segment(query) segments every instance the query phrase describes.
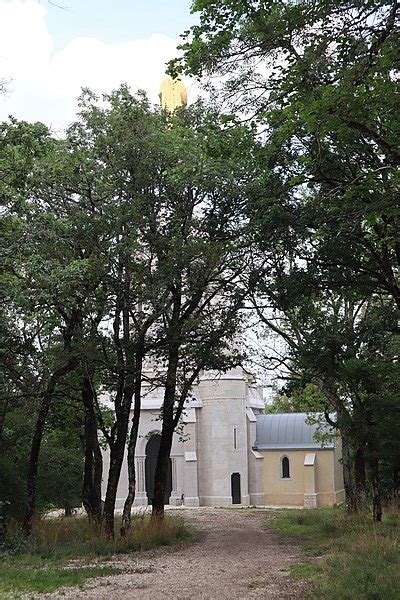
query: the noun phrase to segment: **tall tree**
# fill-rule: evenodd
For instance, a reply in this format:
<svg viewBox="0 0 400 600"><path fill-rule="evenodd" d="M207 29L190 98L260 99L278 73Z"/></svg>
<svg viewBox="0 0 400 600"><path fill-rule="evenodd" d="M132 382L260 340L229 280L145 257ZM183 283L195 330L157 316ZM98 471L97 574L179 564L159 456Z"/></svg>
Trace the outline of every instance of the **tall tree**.
<svg viewBox="0 0 400 600"><path fill-rule="evenodd" d="M395 355L373 343L367 356L364 339L376 339L374 331L380 328L391 341L399 330L387 321L394 304L399 309L399 209L397 197L399 153L396 144L398 121L396 117L396 58L398 54L398 3L392 1L278 2L274 0L260 2L198 1L192 6L200 15L200 24L186 33L182 59L172 62L172 73L183 69L198 76L205 74L223 75L222 94L242 116L254 121L263 132L265 177L255 188L249 207L262 256L257 258L254 276L259 293L266 294L279 319L290 314L290 334L263 313L270 327L278 329L287 343L293 342L308 351L297 355L300 364L312 349L329 404L346 408L340 419L343 433L356 414L360 402L363 426L352 430L365 436L374 498L374 517L380 519L376 469L376 418L371 418L371 398L384 397L389 379L383 365L389 361L391 376L395 377ZM387 375L382 379L365 375L376 361ZM356 434L353 446L355 455L361 438ZM369 306L366 318L362 309Z"/></svg>

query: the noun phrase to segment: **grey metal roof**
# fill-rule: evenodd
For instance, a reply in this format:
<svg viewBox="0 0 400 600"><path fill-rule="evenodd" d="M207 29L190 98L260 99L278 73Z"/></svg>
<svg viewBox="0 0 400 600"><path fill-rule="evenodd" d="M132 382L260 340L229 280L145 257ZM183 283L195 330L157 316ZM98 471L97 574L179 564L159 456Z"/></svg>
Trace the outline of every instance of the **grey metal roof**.
<svg viewBox="0 0 400 600"><path fill-rule="evenodd" d="M306 422L309 416L307 413L278 413L276 414L266 414L256 415L257 419L255 448L259 450L266 449L303 449L326 448L335 448L335 440L322 443L314 441L314 435L318 428L318 424L311 425ZM322 429L328 433L333 433L333 430L327 425ZM321 415L315 414L316 418Z"/></svg>

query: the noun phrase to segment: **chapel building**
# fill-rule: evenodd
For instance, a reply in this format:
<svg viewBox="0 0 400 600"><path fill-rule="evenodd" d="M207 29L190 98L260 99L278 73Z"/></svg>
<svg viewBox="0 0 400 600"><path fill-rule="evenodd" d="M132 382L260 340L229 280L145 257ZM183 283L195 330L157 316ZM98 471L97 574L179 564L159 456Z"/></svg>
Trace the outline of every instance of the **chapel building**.
<svg viewBox="0 0 400 600"><path fill-rule="evenodd" d="M340 445L339 438L323 443L314 440L317 426L308 424L306 413L284 414L264 414L265 406L261 389L250 374L241 368L236 368L226 373L205 372L193 388L191 398L187 401L180 428L174 434L166 492L165 503L170 505L219 507L236 505L317 507L337 504L344 501L344 495ZM152 501L155 469L161 433L160 411L163 398L163 388L153 389L144 385L139 433L135 456L136 476L136 491L135 506L147 506ZM116 508L122 508L127 494L128 484L127 465L125 457L118 490ZM107 470L108 456L105 452L105 474Z"/></svg>

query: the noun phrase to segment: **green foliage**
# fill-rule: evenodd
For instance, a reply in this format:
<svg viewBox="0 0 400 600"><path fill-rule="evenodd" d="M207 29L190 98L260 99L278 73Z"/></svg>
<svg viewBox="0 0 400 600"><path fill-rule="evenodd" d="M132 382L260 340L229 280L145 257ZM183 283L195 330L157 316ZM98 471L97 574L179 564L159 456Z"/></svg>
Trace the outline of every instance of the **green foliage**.
<svg viewBox="0 0 400 600"><path fill-rule="evenodd" d="M247 220L242 219L245 189L253 185L256 163L252 158L258 149L252 128L220 118L219 114L198 103L171 116L151 107L144 93L132 94L126 85L100 98L85 88L79 100L80 114L67 130L65 139L56 139L44 126L9 120L0 128L0 192L5 202L5 269L2 280L5 296L1 359L7 398L1 410L0 441L18 437L12 422L16 401L29 415L20 456L24 483L29 444L41 406L48 406L38 476L38 508L51 504L68 508L79 503L81 483L79 472L82 455L78 441L86 414L81 405L82 381L90 379L94 419L110 449L125 447L134 384L141 374L137 366L142 359L160 367L154 375L159 385L165 384L165 366L172 344L178 347L175 393L182 405L201 368L225 370L240 360L238 351L227 351L240 323L239 313L244 303L245 285L241 278L245 259ZM115 405L113 416L97 402L106 389Z"/></svg>
<svg viewBox="0 0 400 600"><path fill-rule="evenodd" d="M79 437L81 431L71 427L63 431L53 430L45 437L41 452L38 482L38 509L50 507L72 509L80 506L82 501L81 495L83 471L83 452Z"/></svg>
<svg viewBox="0 0 400 600"><path fill-rule="evenodd" d="M18 403L13 410L8 412L2 439L1 441L0 464L0 502L5 503L3 507L3 514L16 518L21 517L24 511L25 504L26 478L27 465L26 460L29 454L30 434L32 426L32 421L26 413L26 408L23 403Z"/></svg>
<svg viewBox="0 0 400 600"><path fill-rule="evenodd" d="M379 490L397 495L399 455L395 430L399 425L398 377L398 313L400 306L399 270L400 266L400 209L398 201L398 145L397 90L399 46L398 41L398 3L387 0L339 2L240 1L196 1L192 8L199 13L200 23L184 34L183 57L172 62L172 70L225 76L220 95L231 104L232 111L244 113L263 133L263 147L257 156L264 175L257 178L246 205L257 246L254 261L254 299L261 321L286 341L287 353L271 357L276 365L296 380L319 387L323 395L321 409L337 413L340 431L355 452L363 452L377 506ZM279 401L286 411L302 403L291 397ZM349 497L352 484L346 481Z"/></svg>
<svg viewBox="0 0 400 600"><path fill-rule="evenodd" d="M80 423L74 425L65 413L60 421L60 413L57 418L53 415L44 438L39 465L38 490L38 511L42 512L50 508L73 508L81 505L81 498L83 459ZM33 423L32 416L26 414L32 407L30 403L20 401L14 409L8 411L1 445L0 468L0 501L5 502L4 513L8 517L20 519L23 515L25 508L27 460L29 454Z"/></svg>
<svg viewBox="0 0 400 600"><path fill-rule="evenodd" d="M312 585L311 598L373 600L379 598L397 599L400 590L398 572L400 564L399 527L399 512L393 511L387 513L383 522L378 524L372 524L368 515L346 516L341 509L319 509L307 511L292 510L282 511L272 520L267 523L285 535L300 537L303 541L306 553L309 557L308 561L294 566L291 574L297 578L310 578Z"/></svg>
<svg viewBox="0 0 400 600"><path fill-rule="evenodd" d="M266 405L266 412L270 413L291 412L313 412L317 413L324 409L326 401L320 389L315 385L311 383L307 383L303 386L288 385L286 389L275 396L270 404Z"/></svg>

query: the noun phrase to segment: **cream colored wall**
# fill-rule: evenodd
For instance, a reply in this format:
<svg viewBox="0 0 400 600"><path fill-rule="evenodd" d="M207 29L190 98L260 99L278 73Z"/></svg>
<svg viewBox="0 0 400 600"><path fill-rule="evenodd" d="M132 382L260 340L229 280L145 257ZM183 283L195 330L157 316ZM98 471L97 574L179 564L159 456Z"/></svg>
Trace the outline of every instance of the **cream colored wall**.
<svg viewBox="0 0 400 600"><path fill-rule="evenodd" d="M335 504L335 454L334 450L321 450L316 452L316 482L317 504L319 506L327 506Z"/></svg>
<svg viewBox="0 0 400 600"><path fill-rule="evenodd" d="M263 478L265 501L266 506L303 506L305 489L305 469L311 468L304 466L305 455L314 451L316 455L315 468L315 492L317 496L317 507L331 505L341 501L336 491L340 491L340 487L335 489L335 480L338 476L334 449L326 449L322 450L259 450L264 457L263 464ZM288 456L290 463L290 479L282 479L280 461L283 456Z"/></svg>

